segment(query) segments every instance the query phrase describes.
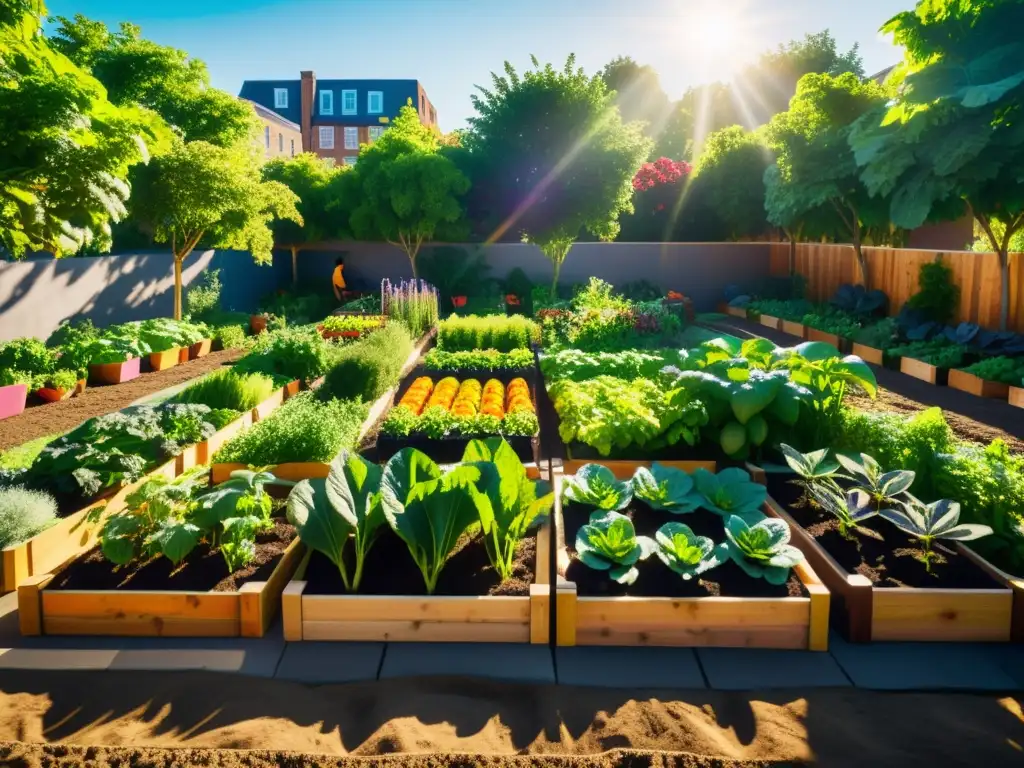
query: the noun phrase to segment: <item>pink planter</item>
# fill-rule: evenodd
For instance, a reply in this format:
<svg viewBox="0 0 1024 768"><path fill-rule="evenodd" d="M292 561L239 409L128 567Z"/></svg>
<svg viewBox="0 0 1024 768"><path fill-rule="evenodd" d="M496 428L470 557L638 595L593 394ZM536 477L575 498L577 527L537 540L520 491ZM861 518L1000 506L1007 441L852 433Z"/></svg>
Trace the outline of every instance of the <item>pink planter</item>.
<svg viewBox="0 0 1024 768"><path fill-rule="evenodd" d="M16 385L0 386L0 420L21 414L25 409L27 398L27 393L28 387L24 384L14 384Z"/></svg>

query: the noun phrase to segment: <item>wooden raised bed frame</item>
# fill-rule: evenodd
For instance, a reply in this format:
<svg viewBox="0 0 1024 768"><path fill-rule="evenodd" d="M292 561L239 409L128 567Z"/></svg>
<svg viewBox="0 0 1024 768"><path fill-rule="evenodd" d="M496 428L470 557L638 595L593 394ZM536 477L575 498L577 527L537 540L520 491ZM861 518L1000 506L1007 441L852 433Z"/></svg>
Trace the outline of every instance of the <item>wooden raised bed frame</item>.
<svg viewBox="0 0 1024 768"><path fill-rule="evenodd" d="M285 641L343 641L519 643L548 644L550 636L550 521L537 530L535 577L528 596L390 596L368 595L304 595L307 582L303 580L308 559L303 562L294 579L284 590L282 608ZM541 476L536 466L527 467L528 475L535 479Z"/></svg>
<svg viewBox="0 0 1024 768"><path fill-rule="evenodd" d="M764 314L761 314L758 322L763 326L776 330L782 330L782 319L780 318Z"/></svg>
<svg viewBox="0 0 1024 768"><path fill-rule="evenodd" d="M266 582L247 582L236 592L77 590L45 590L55 574L49 573L31 577L18 588L19 625L23 635L88 635L190 637L262 637L267 631L280 603L280 595L305 552L297 537L287 548Z"/></svg>
<svg viewBox="0 0 1024 768"><path fill-rule="evenodd" d="M1024 388L1011 386L1009 389L1009 405L1020 408L1024 408Z"/></svg>
<svg viewBox="0 0 1024 768"><path fill-rule="evenodd" d="M959 369L950 369L948 377L948 387L955 389L983 398L1002 400L1008 400L1010 385L999 382L987 380Z"/></svg>
<svg viewBox="0 0 1024 768"><path fill-rule="evenodd" d="M852 346L852 354L861 358L866 362L879 366L884 366L886 357L885 353L881 350L876 348L854 342Z"/></svg>
<svg viewBox="0 0 1024 768"><path fill-rule="evenodd" d="M555 520L557 645L676 646L781 648L827 651L829 618L829 593L807 561L793 568L809 593L808 597L758 598L703 597L699 598L645 597L581 597L576 594L576 585L563 577L569 562L562 516L561 477L555 479ZM619 479L628 479L638 466L650 466L653 462L603 462L595 462L610 467ZM714 468L714 462L658 462L691 472L699 467ZM572 475L584 462L565 462L564 472Z"/></svg>
<svg viewBox="0 0 1024 768"><path fill-rule="evenodd" d="M845 339L835 334L826 332L810 327L806 327L805 332L805 338L809 341L816 341L830 344L842 353L845 353L849 345Z"/></svg>
<svg viewBox="0 0 1024 768"><path fill-rule="evenodd" d="M781 330L786 333L796 336L802 339L806 337L807 329L802 323L791 321L783 319L781 323Z"/></svg>
<svg viewBox="0 0 1024 768"><path fill-rule="evenodd" d="M937 386L945 386L948 379L948 370L939 368L916 359L912 358L902 357L900 363L900 371L905 374Z"/></svg>
<svg viewBox="0 0 1024 768"><path fill-rule="evenodd" d="M915 641L1004 642L1010 640L1014 593L1009 587L986 589L875 588L865 576L848 572L773 500L768 500L770 513L788 522L792 530L792 544L800 549L835 599L833 616L845 616L845 635L851 642L888 641ZM1005 583L1008 577L962 546L958 548L996 579Z"/></svg>

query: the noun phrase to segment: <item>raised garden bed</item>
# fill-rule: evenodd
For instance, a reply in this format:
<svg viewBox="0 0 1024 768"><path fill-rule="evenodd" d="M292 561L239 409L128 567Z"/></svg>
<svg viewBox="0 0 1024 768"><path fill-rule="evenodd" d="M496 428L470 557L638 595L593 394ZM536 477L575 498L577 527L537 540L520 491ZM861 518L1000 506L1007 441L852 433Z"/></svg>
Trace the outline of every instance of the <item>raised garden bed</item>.
<svg viewBox="0 0 1024 768"><path fill-rule="evenodd" d="M25 410L27 400L28 386L25 384L11 384L13 385L0 386L0 419L4 419L19 415Z"/></svg>
<svg viewBox="0 0 1024 768"><path fill-rule="evenodd" d="M939 368L935 366L914 358L902 357L900 363L900 371L905 374L937 386L946 386L949 376L949 369Z"/></svg>
<svg viewBox="0 0 1024 768"><path fill-rule="evenodd" d="M434 595L425 595L422 575L409 558L405 546L397 536L381 535L368 555L361 594L346 594L336 566L321 553L311 552L283 593L282 606L285 639L289 641L331 641L524 643L545 644L549 642L550 606L550 521L521 543L516 556L516 580L499 586L500 579L490 567L482 539L475 537L455 553L444 567ZM536 467L527 467L527 475L535 480L540 476Z"/></svg>
<svg viewBox="0 0 1024 768"><path fill-rule="evenodd" d="M875 365L888 367L894 361L887 353L882 350L862 344L854 342L852 345L852 353L867 362Z"/></svg>
<svg viewBox="0 0 1024 768"><path fill-rule="evenodd" d="M871 518L861 524L852 541L840 535L835 521L818 510L793 507L802 491L788 482L785 474L770 474L770 511L790 524L793 545L800 549L830 592L833 600L832 621L849 641L1007 641L1010 637L1013 594L996 570L958 544L932 544L945 562L935 566L938 576L928 575L923 564L913 556L917 543L881 518Z"/></svg>
<svg viewBox="0 0 1024 768"><path fill-rule="evenodd" d="M748 315L748 310L744 307L725 306L725 312L727 315L743 319L747 319Z"/></svg>
<svg viewBox="0 0 1024 768"><path fill-rule="evenodd" d="M1010 386L1001 382L986 380L960 369L953 369L948 372L947 384L951 388L959 390L979 397L1002 400L1007 400L1009 396Z"/></svg>
<svg viewBox="0 0 1024 768"><path fill-rule="evenodd" d="M777 330L782 330L782 319L771 315L761 314L759 318L759 322L762 326Z"/></svg>
<svg viewBox="0 0 1024 768"><path fill-rule="evenodd" d="M781 330L786 333L802 338L806 338L807 328L801 323L783 319L781 325Z"/></svg>
<svg viewBox="0 0 1024 768"><path fill-rule="evenodd" d="M126 382L141 376L141 358L133 358L123 362L115 363L93 364L89 366L89 380L95 384L101 384L114 385Z"/></svg>
<svg viewBox="0 0 1024 768"><path fill-rule="evenodd" d="M1012 406L1020 408L1024 408L1024 388L1011 386L1009 389L1008 403Z"/></svg>
<svg viewBox="0 0 1024 768"><path fill-rule="evenodd" d="M608 579L608 571L593 571L574 558L576 535L594 508L562 500L565 477L556 478L555 528L557 645L626 645L788 648L823 651L827 649L829 602L828 592L807 563L797 563L784 584L775 585L747 576L736 564L728 561L707 572L706 579L685 580L659 562L638 563L640 574L632 586L625 586ZM716 542L722 539L723 518L705 510L691 514L675 515L651 508L635 498L628 507L639 535L652 536L659 525L668 522L685 523L697 534L711 537ZM649 462L606 462L619 481L629 479L639 466L650 466ZM679 464L678 468L695 471L699 465Z"/></svg>
<svg viewBox="0 0 1024 768"><path fill-rule="evenodd" d="M836 334L825 332L812 327L807 326L805 329L805 338L810 341L815 341L827 343L844 353L848 350L850 346L847 340Z"/></svg>

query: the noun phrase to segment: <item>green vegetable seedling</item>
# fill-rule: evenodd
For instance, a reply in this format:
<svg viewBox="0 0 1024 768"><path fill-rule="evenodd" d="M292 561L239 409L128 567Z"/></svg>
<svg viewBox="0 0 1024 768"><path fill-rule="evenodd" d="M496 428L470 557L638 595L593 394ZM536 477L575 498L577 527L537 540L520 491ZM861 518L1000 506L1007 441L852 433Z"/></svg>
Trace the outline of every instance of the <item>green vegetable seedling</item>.
<svg viewBox="0 0 1024 768"><path fill-rule="evenodd" d="M978 539L991 534L993 530L990 526L978 524L959 524L960 504L949 500L941 500L927 504L907 493L908 500L903 503L903 509L884 509L878 514L905 532L920 540L922 547L922 558L927 572L932 573L932 564L937 554L931 549L934 539L942 539L958 541L968 541Z"/></svg>
<svg viewBox="0 0 1024 768"><path fill-rule="evenodd" d="M582 526L577 534L575 545L577 556L584 565L596 570L607 570L614 581L626 585L634 583L639 574L636 563L649 557L657 548L656 542L648 537L636 535L632 520L617 511L595 512L591 517L589 524Z"/></svg>
<svg viewBox="0 0 1024 768"><path fill-rule="evenodd" d="M627 507L632 500L633 494L633 487L630 481L618 481L610 468L595 464L587 464L579 469L576 474L565 478L563 490L563 498L569 501L592 506L601 510L618 511Z"/></svg>
<svg viewBox="0 0 1024 768"><path fill-rule="evenodd" d="M803 560L803 554L789 543L791 534L789 527L782 519L766 518L751 526L743 519L734 515L728 518L725 530L727 541L721 545L725 553L752 578L764 578L769 584L780 585L786 582L791 568Z"/></svg>
<svg viewBox="0 0 1024 768"><path fill-rule="evenodd" d="M636 470L631 482L634 497L644 502L653 509L667 511L673 514L684 514L696 511L701 505L701 498L693 492L694 484L693 479L684 471L654 462L651 468L641 467Z"/></svg>
<svg viewBox="0 0 1024 768"><path fill-rule="evenodd" d="M693 476L696 492L700 498L700 505L706 509L724 517L735 515L751 522L756 522L764 516L761 510L767 496L767 489L762 485L751 481L749 473L741 469L733 467L721 471L717 475L702 468L696 470Z"/></svg>
<svg viewBox="0 0 1024 768"><path fill-rule="evenodd" d="M727 559L727 553L723 550L715 547L714 542L708 537L698 536L686 525L679 523L666 523L655 533L656 548L655 553L664 564L687 581L719 565Z"/></svg>

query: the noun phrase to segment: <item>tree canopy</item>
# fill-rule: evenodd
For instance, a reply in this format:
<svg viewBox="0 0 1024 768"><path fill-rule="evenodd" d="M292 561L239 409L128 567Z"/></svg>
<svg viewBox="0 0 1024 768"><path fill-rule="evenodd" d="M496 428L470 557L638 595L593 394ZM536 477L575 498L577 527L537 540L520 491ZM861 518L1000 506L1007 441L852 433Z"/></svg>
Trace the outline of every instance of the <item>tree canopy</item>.
<svg viewBox="0 0 1024 768"><path fill-rule="evenodd" d="M225 147L249 138L259 127L251 105L211 86L206 65L200 60L189 57L185 51L157 44L141 37L141 28L124 21L114 33L103 23L78 14L72 19L56 17L58 26L51 39L54 47L80 66L90 71L106 88L111 101L118 105L138 104L152 109L180 131L185 140L202 140Z"/></svg>
<svg viewBox="0 0 1024 768"><path fill-rule="evenodd" d="M383 240L401 247L408 256L414 275L418 275L416 259L423 244L436 238L451 241L465 238L467 231L462 198L470 189L470 182L449 156L441 152L442 145L439 135L421 122L417 111L409 102L382 137L362 149L357 165L338 179L340 215L348 210L350 225L356 237L371 240Z"/></svg>
<svg viewBox="0 0 1024 768"><path fill-rule="evenodd" d="M736 125L715 132L707 138L695 169L694 194L703 196L722 223L728 237L734 240L757 237L765 233L768 227L765 214L764 172L773 160L762 136Z"/></svg>
<svg viewBox="0 0 1024 768"><path fill-rule="evenodd" d="M0 137L0 242L16 258L31 250L47 250L60 257L75 252L87 244L109 247L111 223L125 216L129 189L126 181L131 165L146 160L151 150L159 151L170 142L170 134L156 115L131 106L117 107L109 101L101 84L52 47L40 31L42 4L5 0L0 3Z"/></svg>
<svg viewBox="0 0 1024 768"><path fill-rule="evenodd" d="M473 101L477 114L469 119L470 131L464 142L473 157L474 189L490 219L496 223L494 239L511 230L539 246L554 266L554 286L571 245L584 229L600 239L614 239L619 230L618 215L632 210L633 177L650 152L652 143L642 135L640 123L624 123L602 76L587 76L571 54L561 70L532 58L533 68L520 74L506 61L504 75L492 74L492 88L480 88Z"/></svg>
<svg viewBox="0 0 1024 768"><path fill-rule="evenodd" d="M671 102L662 88L657 70L648 65L640 65L630 57L620 56L608 63L602 71L601 76L609 90L616 92L615 102L619 109L623 120L628 122L641 121L645 123L644 131L647 136L655 139L661 131L671 112Z"/></svg>

